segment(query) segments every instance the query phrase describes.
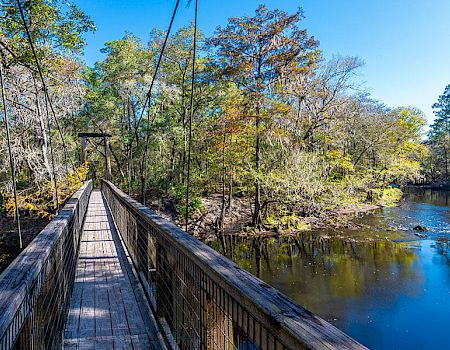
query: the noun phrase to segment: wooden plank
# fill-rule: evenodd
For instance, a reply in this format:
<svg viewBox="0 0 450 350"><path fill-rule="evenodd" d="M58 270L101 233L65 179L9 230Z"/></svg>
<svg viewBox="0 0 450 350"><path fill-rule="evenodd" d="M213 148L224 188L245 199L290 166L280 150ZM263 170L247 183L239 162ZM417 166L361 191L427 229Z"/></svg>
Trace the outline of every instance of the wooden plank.
<svg viewBox="0 0 450 350"><path fill-rule="evenodd" d="M66 350L76 350L78 347L78 339L65 339L63 345L63 349Z"/></svg>
<svg viewBox="0 0 450 350"><path fill-rule="evenodd" d="M131 335L137 335L142 333L142 330L146 328L133 288L133 285L137 284L137 280L131 281L129 271L131 268L126 258L126 255L115 228L111 224L111 234L114 241L113 249L114 249L118 257L119 258L113 262L115 271L120 271L121 278L117 280L121 294L122 299L125 307L125 311L129 329Z"/></svg>
<svg viewBox="0 0 450 350"><path fill-rule="evenodd" d="M82 284L84 276L85 265L83 260L77 264L76 276L73 289L72 296L70 303L69 314L65 332L64 338L72 340L77 338L78 334L79 325L81 312L81 309L82 291L83 293Z"/></svg>
<svg viewBox="0 0 450 350"><path fill-rule="evenodd" d="M112 327L112 331L114 335L125 335L129 334L128 324L127 322L125 308L122 297L119 285L118 279L120 279L120 271L116 269L116 265L110 262L108 265L107 277L108 283L108 293L110 300L114 300L114 303L111 303L111 310L110 308ZM111 247L111 244L107 244L107 254L112 256L113 252L113 247Z"/></svg>
<svg viewBox="0 0 450 350"><path fill-rule="evenodd" d="M156 329L156 325L149 325L144 322L142 315L150 310L141 311L143 300L138 301L135 290L140 288L136 279L130 279L132 268L127 258L118 235L105 207L99 191L94 191L91 198L81 240L77 274L69 312L75 316L78 309L79 317L78 326L73 326L74 322L67 324L66 335L73 337L65 340L64 346L72 346L77 343L79 348L90 349L149 349L151 345L147 329ZM151 344L156 344L154 338Z"/></svg>
<svg viewBox="0 0 450 350"><path fill-rule="evenodd" d="M82 339L80 339L78 343L78 350L95 350L95 341L94 339L84 338Z"/></svg>
<svg viewBox="0 0 450 350"><path fill-rule="evenodd" d="M135 350L146 350L151 348L150 342L148 336L145 334L142 334L138 335L132 335L131 337L133 348Z"/></svg>
<svg viewBox="0 0 450 350"><path fill-rule="evenodd" d="M106 280L105 271L107 262L104 261L104 259L99 259L101 260L95 262L96 281L95 284L95 332L96 336L107 336L112 335L111 322L110 310L110 306L106 284ZM96 253L103 255L103 250Z"/></svg>
<svg viewBox="0 0 450 350"><path fill-rule="evenodd" d="M114 338L110 337L108 337L96 336L95 341L95 350L110 350L114 349Z"/></svg>
<svg viewBox="0 0 450 350"><path fill-rule="evenodd" d="M94 289L95 281L95 273L94 264L92 261L86 260L85 263L85 269L83 281L83 295L81 304L81 308L79 328L79 338L94 337L95 335L95 287ZM88 244L88 255L91 248Z"/></svg>
<svg viewBox="0 0 450 350"><path fill-rule="evenodd" d="M129 335L125 335L121 336L116 336L112 339L114 339L114 350L128 350L133 349L132 345L131 336Z"/></svg>

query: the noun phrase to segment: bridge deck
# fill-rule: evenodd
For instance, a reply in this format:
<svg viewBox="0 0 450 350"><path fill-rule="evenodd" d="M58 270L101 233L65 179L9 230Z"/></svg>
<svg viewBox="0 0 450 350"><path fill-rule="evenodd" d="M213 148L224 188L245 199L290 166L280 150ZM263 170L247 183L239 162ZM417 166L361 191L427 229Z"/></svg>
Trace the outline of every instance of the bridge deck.
<svg viewBox="0 0 450 350"><path fill-rule="evenodd" d="M145 301L142 289L134 275L132 268L115 227L108 209L99 191L92 191L81 238L80 251L73 293L70 304L68 319L64 336L64 349L143 349L158 348L156 328L144 311L148 306Z"/></svg>

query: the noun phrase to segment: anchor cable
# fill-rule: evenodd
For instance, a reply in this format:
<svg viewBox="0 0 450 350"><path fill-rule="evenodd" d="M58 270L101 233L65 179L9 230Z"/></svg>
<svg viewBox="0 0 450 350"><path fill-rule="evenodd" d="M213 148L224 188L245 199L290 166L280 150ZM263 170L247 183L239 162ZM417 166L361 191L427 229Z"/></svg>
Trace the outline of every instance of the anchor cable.
<svg viewBox="0 0 450 350"><path fill-rule="evenodd" d="M54 149L53 146L51 134L51 125L48 106L47 99L45 99L46 117L47 123L47 127L49 134L49 141L51 160L53 178L55 194L55 199L54 208L57 214L59 211L59 202L58 189L56 176L55 167Z"/></svg>

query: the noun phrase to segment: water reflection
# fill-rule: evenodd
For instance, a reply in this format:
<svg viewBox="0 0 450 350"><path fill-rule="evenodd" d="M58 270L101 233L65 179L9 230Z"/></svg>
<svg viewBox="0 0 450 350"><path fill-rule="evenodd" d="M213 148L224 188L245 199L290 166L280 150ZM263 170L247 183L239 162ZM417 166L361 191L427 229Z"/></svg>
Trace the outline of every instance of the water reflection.
<svg viewBox="0 0 450 350"><path fill-rule="evenodd" d="M403 348L413 349L432 348L450 348L450 343L447 339L447 329L450 324L450 244L448 240L450 229L450 213L448 203L448 192L424 191L409 194L400 208L389 208L357 219L367 227L357 233L348 231L309 233L297 238L254 238L226 237L220 241L214 241L211 245L249 271L357 339L370 348L380 349ZM416 225L427 225L429 239L417 239L412 228ZM385 228L393 228L402 234L402 241L394 242L381 238L393 234ZM377 240L354 240L356 235L380 238Z"/></svg>
<svg viewBox="0 0 450 350"><path fill-rule="evenodd" d="M415 263L418 246L410 243L394 243L386 241L366 242L346 241L331 237L324 237L304 234L302 238L259 238L245 239L234 236L225 237L218 248L216 241L213 246L249 271L290 296L304 306L317 312L329 320L335 320L337 324L346 319L347 308L341 301L351 299L375 297L387 303L395 300L396 295L403 293L416 296L424 279L421 269Z"/></svg>
<svg viewBox="0 0 450 350"><path fill-rule="evenodd" d="M443 263L450 267L450 243L448 239L438 239L433 246L436 250L439 255L439 257ZM449 270L449 279L450 277L450 268Z"/></svg>
<svg viewBox="0 0 450 350"><path fill-rule="evenodd" d="M405 201L408 202L429 203L438 206L444 206L448 207L450 203L449 198L450 200L450 192L445 190L437 190L425 189L417 187L412 187L404 189L405 195Z"/></svg>

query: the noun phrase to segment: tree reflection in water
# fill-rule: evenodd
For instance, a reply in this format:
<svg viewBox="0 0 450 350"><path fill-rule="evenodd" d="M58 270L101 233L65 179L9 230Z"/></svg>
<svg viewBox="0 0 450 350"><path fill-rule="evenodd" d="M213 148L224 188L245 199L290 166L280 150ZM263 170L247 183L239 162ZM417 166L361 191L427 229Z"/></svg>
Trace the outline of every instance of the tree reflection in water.
<svg viewBox="0 0 450 350"><path fill-rule="evenodd" d="M298 238L243 238L235 236L225 236L221 242L212 242L212 246L247 270L281 291L305 307L346 331L349 322L371 322L368 311L374 307L386 307L395 302L399 295L415 296L420 293L424 278L421 268L416 263L418 244L410 242L396 243L385 241L360 242L316 235L306 234Z"/></svg>
<svg viewBox="0 0 450 350"><path fill-rule="evenodd" d="M385 241L359 242L334 238L310 235L303 235L303 238L252 238L248 239L235 236L225 237L222 244L215 243L211 244L225 255L232 259L252 273L270 283L306 306L311 308L315 305L314 298L320 295L320 303L323 303L323 293L332 296L351 298L362 297L382 281L386 299L395 290L394 294L398 293L398 289L409 285L408 281L414 281L415 284L422 279L421 273L413 268L417 247L410 242L396 243ZM410 288L405 292L414 293Z"/></svg>
<svg viewBox="0 0 450 350"><path fill-rule="evenodd" d="M326 230L315 233L304 233L301 237L283 238L254 238L226 237L220 241L212 242L212 246L248 270L313 312L326 319L372 349L401 348L415 349L430 348L450 348L450 342L447 336L450 319L450 223L449 192L417 189L410 189L400 207L388 208L357 218L356 222L361 225L361 230ZM413 228L417 225L428 227L427 239L418 239ZM406 242L392 242L392 240L410 240ZM368 237L376 240L368 242Z"/></svg>

